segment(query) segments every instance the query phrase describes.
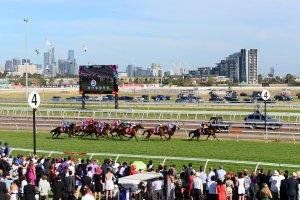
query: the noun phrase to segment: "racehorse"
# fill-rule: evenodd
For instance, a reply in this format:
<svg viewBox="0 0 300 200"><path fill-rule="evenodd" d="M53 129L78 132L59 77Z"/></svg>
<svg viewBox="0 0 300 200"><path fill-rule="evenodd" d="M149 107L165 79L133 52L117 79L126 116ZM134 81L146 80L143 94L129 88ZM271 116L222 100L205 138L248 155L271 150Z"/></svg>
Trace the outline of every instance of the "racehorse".
<svg viewBox="0 0 300 200"><path fill-rule="evenodd" d="M162 140L162 135L163 137L164 135L165 139L168 139L165 134L166 128L164 128L165 126L163 127L159 127L157 131L155 131L155 128L151 128L144 131L142 135L145 135L143 134L147 133L147 137L146 135L145 140L148 139L149 142L151 135L159 135L161 138L160 140Z"/></svg>
<svg viewBox="0 0 300 200"><path fill-rule="evenodd" d="M189 139L191 140L195 137L197 137L197 141L199 141L200 134L201 135L207 135L207 137L206 142L211 135L213 138L218 140L219 142L218 137L217 139L215 132L216 134L217 130L215 126L210 125L206 128L205 129L204 127L202 132L198 129L194 130L189 132L189 137L193 134L192 138Z"/></svg>
<svg viewBox="0 0 300 200"><path fill-rule="evenodd" d="M120 131L117 132L119 138L120 137L122 140L122 136L130 135L130 138L128 140L132 139L133 137L137 140L135 141L138 141L136 136L138 132L139 129L143 129L144 127L140 124L137 125L133 127L132 128L131 132L129 127L122 127L121 126Z"/></svg>
<svg viewBox="0 0 300 200"><path fill-rule="evenodd" d="M69 127L64 127L60 126L55 128L56 129L51 130L50 133L52 133L52 140L55 135L56 135L56 138L58 138L58 136L62 133L67 133L71 139L72 135L73 137L73 130L75 126L76 125L72 123Z"/></svg>
<svg viewBox="0 0 300 200"><path fill-rule="evenodd" d="M164 130L165 134L168 134L169 136L167 140L170 140L173 135L174 135L175 131L180 129L178 125L174 125L172 126L174 127L170 128L166 126L162 127L166 130Z"/></svg>
<svg viewBox="0 0 300 200"><path fill-rule="evenodd" d="M101 128L97 127L95 131L96 135L96 139L98 140L99 136L102 136L106 139L108 139L108 133L110 133L111 129L110 124L106 123L101 131Z"/></svg>
<svg viewBox="0 0 300 200"><path fill-rule="evenodd" d="M76 135L77 136L78 135L82 132L83 128L82 126L74 126L73 132L75 136Z"/></svg>
<svg viewBox="0 0 300 200"><path fill-rule="evenodd" d="M92 124L90 124L87 126L83 129L82 128L83 135L81 136L89 136L89 134L92 138L92 134L95 133L96 135L96 126Z"/></svg>

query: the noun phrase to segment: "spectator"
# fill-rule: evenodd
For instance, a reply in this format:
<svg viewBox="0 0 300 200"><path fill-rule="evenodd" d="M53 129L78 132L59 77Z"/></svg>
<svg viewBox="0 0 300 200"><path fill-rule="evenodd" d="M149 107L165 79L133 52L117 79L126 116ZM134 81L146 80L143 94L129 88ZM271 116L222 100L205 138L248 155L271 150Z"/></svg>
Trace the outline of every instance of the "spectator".
<svg viewBox="0 0 300 200"><path fill-rule="evenodd" d="M194 170L189 173L191 173L189 177L188 184L188 195L190 198L192 190L192 186L193 180L197 177L195 175L195 171Z"/></svg>
<svg viewBox="0 0 300 200"><path fill-rule="evenodd" d="M257 179L257 181L260 188L262 188L262 184L265 183L266 183L266 176L264 172L264 170L262 167L259 171L258 175L257 176L258 181Z"/></svg>
<svg viewBox="0 0 300 200"><path fill-rule="evenodd" d="M107 199L114 197L112 196L113 194L114 184L115 178L113 174L111 173L111 169L109 168L106 169L105 180L105 188L106 192L105 197L106 195L106 200L109 200Z"/></svg>
<svg viewBox="0 0 300 200"><path fill-rule="evenodd" d="M217 182L215 182L216 177L213 175L212 177L211 175L211 180L208 184L208 199L211 200L217 200L217 195L216 190Z"/></svg>
<svg viewBox="0 0 300 200"><path fill-rule="evenodd" d="M207 178L207 183L211 182L212 181L211 178L212 176L216 176L213 168L211 167L209 167L209 172Z"/></svg>
<svg viewBox="0 0 300 200"><path fill-rule="evenodd" d="M88 188L90 187L84 186L83 185L82 194L83 195L81 199L82 200L95 200L94 196L90 193L92 193L90 189Z"/></svg>
<svg viewBox="0 0 300 200"><path fill-rule="evenodd" d="M216 178L222 180L220 181L224 181L226 175L226 171L225 171L223 166L220 166L218 170L217 169L215 176L216 174Z"/></svg>
<svg viewBox="0 0 300 200"><path fill-rule="evenodd" d="M18 181L16 180L14 181L13 182L11 185L10 190L9 194L10 192L10 200L18 200Z"/></svg>
<svg viewBox="0 0 300 200"><path fill-rule="evenodd" d="M88 186L91 191L92 187L92 181L91 176L90 178L87 174L87 171L84 170L83 173L84 175L81 179L82 188L84 186Z"/></svg>
<svg viewBox="0 0 300 200"><path fill-rule="evenodd" d="M97 168L95 171L95 173L93 177L94 183L95 183L94 188L95 186L94 191L94 196L95 200L97 199L97 196L99 196L99 200L101 200L101 194L103 191L102 175L102 171L101 168Z"/></svg>
<svg viewBox="0 0 300 200"><path fill-rule="evenodd" d="M153 167L153 161L151 160L150 159L147 165L147 171L150 171Z"/></svg>
<svg viewBox="0 0 300 200"><path fill-rule="evenodd" d="M75 176L74 178L73 173L74 172L70 171L68 172L68 176L64 178L64 181L65 189L68 194L68 199L70 200L71 195L72 197L73 191L75 188Z"/></svg>
<svg viewBox="0 0 300 200"><path fill-rule="evenodd" d="M201 196L202 194L203 196L203 185L202 181L200 177L200 173L198 172L196 172L196 176L193 180L192 185L192 196L193 200L200 200Z"/></svg>
<svg viewBox="0 0 300 200"><path fill-rule="evenodd" d="M32 185L32 183L30 179L28 180L28 184L24 186L24 200L36 200L35 198L36 190L35 192L35 187L36 186ZM41 198L44 196L42 195L44 194L40 193ZM49 191L50 189L50 184L49 186ZM2 199L1 197L0 199Z"/></svg>
<svg viewBox="0 0 300 200"><path fill-rule="evenodd" d="M217 180L216 192L218 196L218 200L226 200L227 196L226 187L223 183L224 182L220 179Z"/></svg>
<svg viewBox="0 0 300 200"><path fill-rule="evenodd" d="M286 187L287 200L297 200L296 197L297 199L299 189L298 186L297 175L295 172L293 172L291 177L287 180L287 189Z"/></svg>
<svg viewBox="0 0 300 200"><path fill-rule="evenodd" d="M173 170L174 169L170 168L167 173L166 178L166 186L165 184L166 192L166 199L169 200L174 200L175 198L175 177L173 175Z"/></svg>
<svg viewBox="0 0 300 200"><path fill-rule="evenodd" d="M63 183L60 175L59 174L56 178L56 181L54 182L52 190L53 194L53 200L60 200L62 199L65 188L65 187L64 183Z"/></svg>
<svg viewBox="0 0 300 200"><path fill-rule="evenodd" d="M38 191L40 192L40 196L46 198L44 199L48 199L48 194L51 189L50 186L49 182L47 180L47 176L45 175L43 175L42 178L39 183ZM30 184L29 182L28 180L28 184ZM29 180L31 181L30 178ZM25 191L25 186L24 189ZM25 192L24 193L25 195Z"/></svg>
<svg viewBox="0 0 300 200"><path fill-rule="evenodd" d="M26 173L27 179L31 179L32 183L32 185L35 185L36 183L36 167L33 161L31 160L27 168L27 175Z"/></svg>
<svg viewBox="0 0 300 200"><path fill-rule="evenodd" d="M279 173L276 169L273 174L269 180L269 181L271 184L270 190L272 194L273 200L278 200L279 198L280 186L281 182L284 178L282 175L281 177Z"/></svg>
<svg viewBox="0 0 300 200"><path fill-rule="evenodd" d="M163 195L162 191L163 187L163 180L161 179L159 179L152 182L152 184L153 190L154 188L155 197L158 197L155 199L162 199ZM160 173L158 169L157 168L156 173Z"/></svg>
<svg viewBox="0 0 300 200"><path fill-rule="evenodd" d="M205 171L204 172L204 167L201 165L199 169L199 178L201 179L203 186L202 194L203 193L205 194L206 193L207 183L207 175Z"/></svg>
<svg viewBox="0 0 300 200"><path fill-rule="evenodd" d="M238 192L239 200L244 200L245 195L245 191L246 187L245 178L243 177L243 173L239 172L238 175L237 184L238 188Z"/></svg>
<svg viewBox="0 0 300 200"><path fill-rule="evenodd" d="M249 171L246 169L243 170L243 174L245 181L245 199L249 199L248 196L249 198L251 180L249 176L248 175Z"/></svg>
<svg viewBox="0 0 300 200"><path fill-rule="evenodd" d="M24 200L24 186L28 184L26 180L26 179L25 175L21 175L20 180L20 185L19 189L20 199L23 200Z"/></svg>
<svg viewBox="0 0 300 200"><path fill-rule="evenodd" d="M284 178L285 177L281 182L280 187L280 199L287 199L287 185L289 176L288 175L289 173L287 169L284 174Z"/></svg>
<svg viewBox="0 0 300 200"><path fill-rule="evenodd" d="M225 179L226 195L228 200L232 200L234 185L233 180L232 182L231 177L230 175L226 175Z"/></svg>
<svg viewBox="0 0 300 200"><path fill-rule="evenodd" d="M270 190L269 189L268 185L265 183L263 183L262 188L260 192L260 196L262 200L268 200L272 199L272 195Z"/></svg>
<svg viewBox="0 0 300 200"><path fill-rule="evenodd" d="M5 143L5 147L4 151L5 157L9 157L10 149L10 148L8 144L9 143ZM2 148L2 147L1 146L1 148Z"/></svg>
<svg viewBox="0 0 300 200"><path fill-rule="evenodd" d="M3 149L0 141L0 157L2 157L3 153Z"/></svg>

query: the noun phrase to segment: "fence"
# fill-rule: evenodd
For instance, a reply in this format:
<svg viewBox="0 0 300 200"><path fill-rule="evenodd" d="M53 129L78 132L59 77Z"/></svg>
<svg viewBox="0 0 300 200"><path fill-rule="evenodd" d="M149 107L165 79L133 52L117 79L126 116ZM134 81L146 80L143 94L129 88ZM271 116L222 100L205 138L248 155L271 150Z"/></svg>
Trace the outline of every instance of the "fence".
<svg viewBox="0 0 300 200"><path fill-rule="evenodd" d="M119 157L134 158L138 158L157 159L161 159L162 161L163 166L166 160L175 160L192 161L196 161L205 162L204 169L206 171L207 166L209 162L218 163L242 164L253 165L255 166L255 171L257 170L259 166L267 166L280 167L295 168L299 168L300 170L300 165L289 164L273 163L259 162L232 160L206 159L208 158L193 158L181 157L161 156L139 155L127 154L123 154L101 153L95 153L73 152L62 152L56 151L40 150L36 150L37 153L48 153L48 157L49 157L53 154L63 155L64 154L73 154L86 155L90 157L88 158L92 160L93 156L97 156L116 157L115 161L116 163ZM10 154L15 150L17 151L32 152L32 149L15 148L11 148L10 153L8 154Z"/></svg>

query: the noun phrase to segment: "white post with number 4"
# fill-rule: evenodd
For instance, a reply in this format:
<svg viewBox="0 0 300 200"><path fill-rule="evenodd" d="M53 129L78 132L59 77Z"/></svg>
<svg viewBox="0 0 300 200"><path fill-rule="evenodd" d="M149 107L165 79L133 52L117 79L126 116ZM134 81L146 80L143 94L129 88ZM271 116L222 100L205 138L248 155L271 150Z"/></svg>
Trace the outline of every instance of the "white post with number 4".
<svg viewBox="0 0 300 200"><path fill-rule="evenodd" d="M28 99L28 103L31 108L35 109L39 107L40 103L41 99L40 101L40 96L36 91L32 91L29 96Z"/></svg>
<svg viewBox="0 0 300 200"><path fill-rule="evenodd" d="M265 101L269 100L270 98L270 92L267 90L263 90L261 94L262 99Z"/></svg>
<svg viewBox="0 0 300 200"><path fill-rule="evenodd" d="M36 91L32 91L29 96L28 98L28 102L29 106L33 109L33 152L35 156L36 154L36 126L35 113L37 108L39 107L40 103L40 96Z"/></svg>
<svg viewBox="0 0 300 200"><path fill-rule="evenodd" d="M266 124L267 118L267 105L266 107L267 102L270 98L270 92L267 90L263 90L261 94L262 99L264 100L265 108L265 115L264 119L265 123L265 132L264 139L265 137L265 142L268 142L268 138L267 127L267 122Z"/></svg>

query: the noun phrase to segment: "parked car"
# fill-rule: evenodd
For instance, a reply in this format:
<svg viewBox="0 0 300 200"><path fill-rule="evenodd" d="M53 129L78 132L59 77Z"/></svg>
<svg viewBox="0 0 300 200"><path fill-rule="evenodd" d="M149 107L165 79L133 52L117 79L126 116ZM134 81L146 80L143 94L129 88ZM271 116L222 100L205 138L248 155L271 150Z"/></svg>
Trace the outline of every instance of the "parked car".
<svg viewBox="0 0 300 200"><path fill-rule="evenodd" d="M243 101L245 103L254 103L256 101L252 98L244 98Z"/></svg>
<svg viewBox="0 0 300 200"><path fill-rule="evenodd" d="M211 102L222 102L220 103L224 102L224 99L218 96L213 96L208 100Z"/></svg>
<svg viewBox="0 0 300 200"><path fill-rule="evenodd" d="M62 101L62 98L59 96L53 96L52 99L52 101Z"/></svg>
<svg viewBox="0 0 300 200"><path fill-rule="evenodd" d="M283 121L279 119L275 118L273 118L270 116L266 116L258 111L255 112L245 117L244 122L245 120L245 125L252 129L258 127L262 128L265 127L265 118L266 120L266 124L268 128L275 129L281 128L282 124L283 126Z"/></svg>
<svg viewBox="0 0 300 200"><path fill-rule="evenodd" d="M248 96L248 94L244 92L242 92L241 91L240 96Z"/></svg>
<svg viewBox="0 0 300 200"><path fill-rule="evenodd" d="M224 99L229 102L232 103L239 103L240 102L239 99L231 96L225 96Z"/></svg>
<svg viewBox="0 0 300 200"><path fill-rule="evenodd" d="M286 96L280 95L275 95L274 98L275 100L280 101L287 101L287 100Z"/></svg>

